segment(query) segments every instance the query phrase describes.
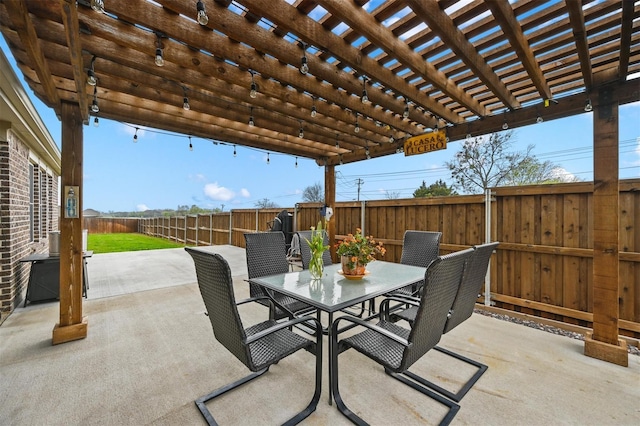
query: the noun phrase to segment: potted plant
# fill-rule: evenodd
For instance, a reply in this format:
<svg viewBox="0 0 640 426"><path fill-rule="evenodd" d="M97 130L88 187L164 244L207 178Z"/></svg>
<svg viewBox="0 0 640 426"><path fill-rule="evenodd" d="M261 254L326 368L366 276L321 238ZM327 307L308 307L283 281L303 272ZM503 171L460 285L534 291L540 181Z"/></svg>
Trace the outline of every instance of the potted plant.
<svg viewBox="0 0 640 426"><path fill-rule="evenodd" d="M347 237L336 245L338 255L341 256L342 271L344 275L364 276L366 272L366 265L374 259L377 254L383 256L386 252L382 242L376 242L372 236L363 236L360 228L357 228L355 234L348 234Z"/></svg>

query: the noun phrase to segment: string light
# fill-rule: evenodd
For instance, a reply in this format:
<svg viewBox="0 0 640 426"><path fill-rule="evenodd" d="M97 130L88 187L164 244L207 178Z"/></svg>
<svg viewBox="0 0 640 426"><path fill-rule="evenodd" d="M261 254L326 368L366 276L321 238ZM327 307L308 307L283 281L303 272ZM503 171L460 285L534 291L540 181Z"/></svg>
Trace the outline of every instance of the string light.
<svg viewBox="0 0 640 426"><path fill-rule="evenodd" d="M184 92L183 103L183 109L188 111L189 109L190 111L190 106L189 101L187 95L186 88L183 87Z"/></svg>
<svg viewBox="0 0 640 426"><path fill-rule="evenodd" d="M368 94L366 88L366 80L367 80L366 76L363 75L362 77L363 81L363 90L361 98L361 102L364 103L368 103L369 101Z"/></svg>
<svg viewBox="0 0 640 426"><path fill-rule="evenodd" d="M253 126L255 125L253 113L253 107L250 107L250 114L249 123L248 121L249 126Z"/></svg>
<svg viewBox="0 0 640 426"><path fill-rule="evenodd" d="M135 127L135 130L133 138L133 142L136 143L137 143L138 139L138 134L137 136L138 128L139 127Z"/></svg>
<svg viewBox="0 0 640 426"><path fill-rule="evenodd" d="M97 86L94 86L94 94L93 101L91 107L91 111L94 113L98 113L99 111L98 103L97 102Z"/></svg>
<svg viewBox="0 0 640 426"><path fill-rule="evenodd" d="M191 141L191 137L189 134L189 150L192 151L193 151L193 146Z"/></svg>
<svg viewBox="0 0 640 426"><path fill-rule="evenodd" d="M372 158L370 156L370 154L368 146L366 146L365 151L366 158L368 159Z"/></svg>
<svg viewBox="0 0 640 426"><path fill-rule="evenodd" d="M295 168L298 168L298 157L295 157Z"/></svg>
<svg viewBox="0 0 640 426"><path fill-rule="evenodd" d="M267 158L266 162L269 166L270 162L270 158L269 153L270 155L269 151L267 154Z"/></svg>
<svg viewBox="0 0 640 426"><path fill-rule="evenodd" d="M308 74L309 69L308 62L306 55L306 43L302 43L303 55L301 59L301 65L299 69L300 73L304 75Z"/></svg>
<svg viewBox="0 0 640 426"><path fill-rule="evenodd" d="M317 110L315 104L315 97L313 97L312 100L311 117L314 118L315 118L317 114Z"/></svg>
<svg viewBox="0 0 640 426"><path fill-rule="evenodd" d="M504 121L502 127L503 130L507 130L509 127L509 126L506 119L506 112L505 110L504 117Z"/></svg>
<svg viewBox="0 0 640 426"><path fill-rule="evenodd" d="M341 153L339 156L339 164L342 165L343 165L343 157Z"/></svg>
<svg viewBox="0 0 640 426"><path fill-rule="evenodd" d="M389 138L389 143L394 143L395 141L395 139L393 135L392 134Z"/></svg>
<svg viewBox="0 0 640 426"><path fill-rule="evenodd" d="M197 13L197 21L200 25L204 26L207 25L208 21L208 17L206 13L204 5L201 0L198 0L196 5Z"/></svg>
<svg viewBox="0 0 640 426"><path fill-rule="evenodd" d="M304 138L304 134L302 121L300 121L300 125L298 137L300 138Z"/></svg>
<svg viewBox="0 0 640 426"><path fill-rule="evenodd" d="M590 99L587 99L586 103L585 101L584 111L587 112L591 112L593 109L593 107Z"/></svg>
<svg viewBox="0 0 640 426"><path fill-rule="evenodd" d="M161 68L164 64L163 50L161 41L161 37L159 33L156 33L157 38L156 45L155 60L155 64Z"/></svg>
<svg viewBox="0 0 640 426"><path fill-rule="evenodd" d="M403 118L409 118L410 111L409 110L409 102L407 98L403 114Z"/></svg>
<svg viewBox="0 0 640 426"><path fill-rule="evenodd" d="M255 99L257 96L257 86L254 80L254 72L251 70L249 70L249 71L251 75L250 96L251 98Z"/></svg>
<svg viewBox="0 0 640 426"><path fill-rule="evenodd" d="M96 86L97 82L97 81L94 70L94 64L96 57L97 56L93 56L90 65L90 67L87 72L88 77L87 78L87 83L92 86Z"/></svg>
<svg viewBox="0 0 640 426"><path fill-rule="evenodd" d="M91 0L91 8L95 11L100 13L104 13L104 5L103 0Z"/></svg>
<svg viewBox="0 0 640 426"><path fill-rule="evenodd" d="M358 119L359 119L359 115L356 111L356 119L354 131L355 133L359 133L360 129Z"/></svg>
<svg viewBox="0 0 640 426"><path fill-rule="evenodd" d="M536 119L536 123L538 123L538 124L543 122L545 120L538 114Z"/></svg>
<svg viewBox="0 0 640 426"><path fill-rule="evenodd" d="M340 148L339 143L338 137L339 137L338 133L336 133L336 141L335 145L336 149L339 149Z"/></svg>
<svg viewBox="0 0 640 426"><path fill-rule="evenodd" d="M98 117L95 117L94 120L94 127L99 127L99 121Z"/></svg>
<svg viewBox="0 0 640 426"><path fill-rule="evenodd" d="M236 149L236 145L232 146L234 147L233 156L236 157L237 155Z"/></svg>

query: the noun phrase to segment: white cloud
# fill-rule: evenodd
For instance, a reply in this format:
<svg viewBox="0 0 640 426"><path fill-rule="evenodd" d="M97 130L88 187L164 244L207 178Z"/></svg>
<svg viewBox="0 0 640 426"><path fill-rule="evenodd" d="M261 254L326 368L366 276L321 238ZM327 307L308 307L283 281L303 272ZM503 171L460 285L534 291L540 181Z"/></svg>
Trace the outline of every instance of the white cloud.
<svg viewBox="0 0 640 426"><path fill-rule="evenodd" d="M246 198L250 198L250 193L247 189L243 188L240 191L241 196Z"/></svg>
<svg viewBox="0 0 640 426"><path fill-rule="evenodd" d="M213 200L220 201L228 201L235 197L235 193L231 190L222 186L219 186L217 182L212 183L204 185L204 192L205 196Z"/></svg>
<svg viewBox="0 0 640 426"><path fill-rule="evenodd" d="M205 175L201 174L196 174L192 175L189 175L189 179L193 181L200 182L205 182L206 180L206 179Z"/></svg>
<svg viewBox="0 0 640 426"><path fill-rule="evenodd" d="M552 173L551 173L554 178L558 178L560 181L565 182L575 182L578 180L577 176L572 173L561 167L557 167L552 170Z"/></svg>
<svg viewBox="0 0 640 426"><path fill-rule="evenodd" d="M144 204L138 204L136 207L137 211L145 211L150 210L148 206Z"/></svg>

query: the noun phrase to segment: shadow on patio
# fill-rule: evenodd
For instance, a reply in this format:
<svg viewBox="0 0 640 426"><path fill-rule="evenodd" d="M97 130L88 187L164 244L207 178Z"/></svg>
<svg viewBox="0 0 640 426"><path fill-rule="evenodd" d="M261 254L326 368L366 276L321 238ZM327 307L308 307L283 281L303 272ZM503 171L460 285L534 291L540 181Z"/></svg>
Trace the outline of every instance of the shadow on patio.
<svg viewBox="0 0 640 426"><path fill-rule="evenodd" d="M215 341L196 283L193 262L183 249L96 255L89 262L90 290L83 309L90 322L87 339L51 347L52 329L58 318L58 303L36 304L17 309L0 328L0 375L3 379L0 394L0 412L4 424L19 425L158 424L205 424L193 401L199 396L247 374L245 367ZM584 356L584 342L484 316L474 314L466 323L443 337L440 345L490 365L487 372L461 402L461 409L452 424L522 425L559 424L640 424L640 356L630 356L628 369ZM208 405L221 424L279 424L305 405L313 392L313 360L307 352L299 352L281 362L262 378ZM372 424L436 424L445 412L438 404L385 375L379 366L351 350L341 356L341 391L348 405ZM468 367L431 350L412 370L451 388L470 375ZM211 249L223 255L230 264L236 285L237 299L249 297L243 248L217 245ZM302 424L319 425L350 424L334 406L328 406L326 373L323 378L323 396L316 411ZM240 308L246 322L265 318L266 309L255 305Z"/></svg>

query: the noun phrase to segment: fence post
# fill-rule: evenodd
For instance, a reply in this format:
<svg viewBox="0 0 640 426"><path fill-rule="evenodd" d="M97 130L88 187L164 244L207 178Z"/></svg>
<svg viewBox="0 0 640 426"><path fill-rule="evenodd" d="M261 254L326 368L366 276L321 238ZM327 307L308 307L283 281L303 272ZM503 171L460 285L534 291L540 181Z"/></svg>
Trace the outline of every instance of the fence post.
<svg viewBox="0 0 640 426"><path fill-rule="evenodd" d="M491 242L491 197L492 193L490 188L485 190L485 243ZM489 263L486 273L485 278L485 293L484 302L485 306L491 306L491 293L490 289L491 281L491 268Z"/></svg>
<svg viewBox="0 0 640 426"><path fill-rule="evenodd" d="M366 213L365 211L366 207L366 203L365 201L361 201L361 227L360 225L362 235L366 235L365 226Z"/></svg>
<svg viewBox="0 0 640 426"><path fill-rule="evenodd" d="M229 213L229 245L232 245L232 221L233 223L232 214L232 210L230 210Z"/></svg>
<svg viewBox="0 0 640 426"><path fill-rule="evenodd" d="M260 210L256 209L256 216L255 227L255 231L258 232L259 228L259 211Z"/></svg>

